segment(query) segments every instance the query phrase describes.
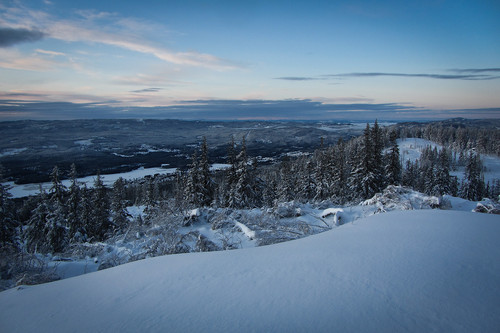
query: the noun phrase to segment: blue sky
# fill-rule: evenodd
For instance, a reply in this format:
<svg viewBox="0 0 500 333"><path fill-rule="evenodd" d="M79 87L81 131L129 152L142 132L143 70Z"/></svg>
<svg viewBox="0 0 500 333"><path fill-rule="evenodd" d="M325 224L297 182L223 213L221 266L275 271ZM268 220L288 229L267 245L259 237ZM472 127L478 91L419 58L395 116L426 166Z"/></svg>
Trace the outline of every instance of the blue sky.
<svg viewBox="0 0 500 333"><path fill-rule="evenodd" d="M138 117L173 117L191 119L423 119L463 116L473 118L500 118L500 3L495 1L223 1L112 1L7 0L0 3L0 120L23 119Z"/></svg>

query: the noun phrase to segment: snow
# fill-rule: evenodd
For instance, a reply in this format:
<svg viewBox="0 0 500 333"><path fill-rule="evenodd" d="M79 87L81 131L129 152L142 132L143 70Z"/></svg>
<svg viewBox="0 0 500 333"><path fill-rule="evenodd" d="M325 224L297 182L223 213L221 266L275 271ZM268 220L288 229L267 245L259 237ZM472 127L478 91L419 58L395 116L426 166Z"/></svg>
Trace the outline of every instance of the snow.
<svg viewBox="0 0 500 333"><path fill-rule="evenodd" d="M84 147L87 146L91 146L93 143L93 139L86 139L82 140L78 140L74 141L74 144L79 145Z"/></svg>
<svg viewBox="0 0 500 333"><path fill-rule="evenodd" d="M210 166L210 170L213 171L228 169L232 166L229 164L215 163Z"/></svg>
<svg viewBox="0 0 500 333"><path fill-rule="evenodd" d="M105 186L111 187L117 179L121 177L125 180L132 180L142 178L146 176L152 176L157 174L164 175L169 175L173 174L178 170L175 168L166 168L167 164L162 164L162 167L148 168L143 167L127 172L101 175L101 178ZM50 182L42 183L16 184L13 181L2 183L11 189L8 190L12 195L13 198L19 198L39 194L39 186L41 185L44 190L49 190L52 185ZM87 187L93 187L96 175L84 177L77 179L80 184L86 184ZM228 164L212 164L210 168L213 171L226 169L231 166ZM71 180L67 179L62 181L63 185L67 187L71 186ZM125 155L121 157L130 157Z"/></svg>
<svg viewBox="0 0 500 333"><path fill-rule="evenodd" d="M393 212L375 215L314 236L270 246L230 251L184 254L152 258L72 278L35 286L23 286L0 293L0 332L112 332L167 331L171 332L202 331L212 332L297 331L360 331L383 332L397 331L488 332L497 331L500 323L500 248L497 237L500 232L499 216L453 211L419 210Z"/></svg>
<svg viewBox="0 0 500 333"><path fill-rule="evenodd" d="M404 167L406 165L406 161L411 160L409 161L414 162L420 158L422 152L425 148L429 146L434 149L442 150L442 146L431 141L425 139L417 138L407 138L405 139L398 139L397 141L401 157L402 157L402 163Z"/></svg>
<svg viewBox="0 0 500 333"><path fill-rule="evenodd" d="M8 149L4 149L3 152L0 153L0 157L10 156L19 154L29 149L27 148L6 148Z"/></svg>
<svg viewBox="0 0 500 333"><path fill-rule="evenodd" d="M141 167L141 168L127 172L101 175L101 178L105 186L112 186L115 181L120 177L126 180L131 180L141 178L158 174L163 175L167 175L174 174L177 169L175 168L145 168ZM10 188L9 191L12 194L13 198L19 198L38 194L40 184L36 183L18 185L12 182L3 183ZM81 184L85 184L89 187L93 187L96 177L95 175L76 179ZM41 183L43 190L49 190L52 185L50 182L45 183ZM63 185L67 187L71 186L71 180L67 179L62 181Z"/></svg>
<svg viewBox="0 0 500 333"><path fill-rule="evenodd" d="M253 231L245 225L243 223L239 222L235 222L235 225L241 229L242 231L250 240L254 239L256 235L255 231Z"/></svg>
<svg viewBox="0 0 500 333"><path fill-rule="evenodd" d="M188 210L187 216L188 214L189 218L195 218L201 216L201 213L199 208L195 208L197 209L193 209L189 211Z"/></svg>
<svg viewBox="0 0 500 333"><path fill-rule="evenodd" d="M397 139L403 166L403 168L406 164L406 161L410 160L410 161L414 162L419 159L424 148L428 146L441 150L442 146L434 142L419 138ZM479 154L484 167L484 179L485 183L490 182L491 185L495 179L500 179L500 157L491 155ZM451 176L456 176L460 182L464 176L464 168L460 167L458 170L449 172Z"/></svg>

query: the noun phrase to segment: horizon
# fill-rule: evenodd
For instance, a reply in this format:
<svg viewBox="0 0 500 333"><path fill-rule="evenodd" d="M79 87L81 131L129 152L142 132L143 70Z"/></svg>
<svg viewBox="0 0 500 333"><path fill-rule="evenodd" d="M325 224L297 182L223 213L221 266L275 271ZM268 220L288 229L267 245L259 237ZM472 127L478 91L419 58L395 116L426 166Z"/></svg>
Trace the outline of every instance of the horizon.
<svg viewBox="0 0 500 333"><path fill-rule="evenodd" d="M0 121L17 120L112 119L252 120L297 120L364 121L368 120L419 121L440 120L459 117L471 119L500 119L500 3L493 1L424 1L416 3L353 1L238 2L230 1L149 1L127 3L111 1L8 0L0 5Z"/></svg>

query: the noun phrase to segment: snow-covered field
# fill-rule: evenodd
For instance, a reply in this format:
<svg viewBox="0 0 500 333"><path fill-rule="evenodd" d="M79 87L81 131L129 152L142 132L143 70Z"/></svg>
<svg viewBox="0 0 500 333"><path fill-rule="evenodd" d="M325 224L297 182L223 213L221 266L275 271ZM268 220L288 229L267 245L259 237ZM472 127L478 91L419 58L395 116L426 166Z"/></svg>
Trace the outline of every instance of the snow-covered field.
<svg viewBox="0 0 500 333"><path fill-rule="evenodd" d="M424 148L428 146L441 150L442 146L431 141L419 138L408 138L404 139L398 139L398 143L401 159L404 167L407 161L409 160L413 162L418 159L419 159ZM481 158L484 168L484 177L485 183L490 182L490 185L496 179L500 179L500 158L496 156L481 154ZM464 168L462 167L457 170L449 173L453 176L455 176L460 180L462 180L464 176Z"/></svg>
<svg viewBox="0 0 500 333"><path fill-rule="evenodd" d="M229 251L173 255L148 259L89 274L42 285L17 287L0 293L0 331L5 332L249 332L332 332L336 331L365 332L495 332L500 326L500 247L498 241L500 222L498 216L454 211L429 210L393 211L371 216L323 233L298 240L269 246Z"/></svg>
<svg viewBox="0 0 500 333"><path fill-rule="evenodd" d="M121 177L125 180L132 180L142 178L146 176L152 176L157 174L166 175L174 174L177 169L175 168L165 168L161 167L151 168L142 168L144 167L127 172L101 175L101 178L105 186L111 187L116 180ZM23 184L16 184L13 182L7 182L3 184L8 186L13 198L19 198L39 194L40 184L44 190L48 191L52 185L50 182L38 184L39 183ZM86 184L87 187L93 187L96 177L95 175L84 177L77 179L80 184ZM213 164L210 169L213 171L223 169L230 166L226 164ZM71 180L62 180L63 185L67 187L71 186Z"/></svg>
<svg viewBox="0 0 500 333"><path fill-rule="evenodd" d="M127 172L101 175L101 178L105 186L112 186L117 179L121 177L126 180L131 180L146 177L144 176L159 174L165 175L175 173L177 169L175 168L140 168L135 170ZM13 182L8 182L4 184L11 188L9 191L14 198L24 197L38 194L40 185L41 185L44 190L49 190L52 184L50 182L38 184L39 183L25 184L18 185ZM78 178L78 182L81 184L85 184L89 187L93 187L96 177L97 176L86 176L88 177ZM71 184L71 179L61 181L68 188Z"/></svg>

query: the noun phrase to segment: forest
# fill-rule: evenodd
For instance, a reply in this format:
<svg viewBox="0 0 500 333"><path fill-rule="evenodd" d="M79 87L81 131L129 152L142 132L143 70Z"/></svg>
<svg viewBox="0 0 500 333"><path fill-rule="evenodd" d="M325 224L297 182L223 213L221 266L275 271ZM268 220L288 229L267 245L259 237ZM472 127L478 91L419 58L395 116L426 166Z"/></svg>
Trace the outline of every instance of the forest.
<svg viewBox="0 0 500 333"><path fill-rule="evenodd" d="M11 198L7 186L0 184L0 204L1 280L17 280L40 267L36 254L58 254L62 256L86 255L92 244L100 244L119 237L151 233L161 234L163 238L149 245L148 251L135 259L165 254L188 252L194 250L185 245L185 236L176 231L194 221L189 212L196 208L209 207L213 209L224 208L226 212L262 207L273 208L287 202L319 203L326 202L341 206L356 205L382 191L389 185L399 185L433 196L450 195L477 202L485 197L498 200L500 193L500 179L485 183L480 153L500 156L500 131L496 129L466 128L431 124L424 126L393 126L381 128L376 120L373 125L367 124L362 136L346 141L340 140L333 146L322 146L313 153L283 158L279 163L259 166L255 158L248 156L244 136L238 143L234 137L227 147L227 168L214 171L210 169L209 146L204 138L194 153L188 169L178 170L174 176L159 175L128 182L120 178L109 188L104 186L98 171L93 187L79 184L77 166L73 164L70 171L71 185L65 188L61 181L63 172L55 165L50 176L52 187L46 192L41 187L38 195L20 199ZM422 138L441 144L442 149L426 147L418 160L402 163L397 139ZM199 235L194 235L195 251L208 251L222 249ZM144 214L133 218L127 209L131 206L144 206ZM459 166L465 170L462 180L449 174ZM222 228L225 219L220 218L211 220L212 229ZM236 248L229 241L223 249ZM37 282L44 282L40 276Z"/></svg>

